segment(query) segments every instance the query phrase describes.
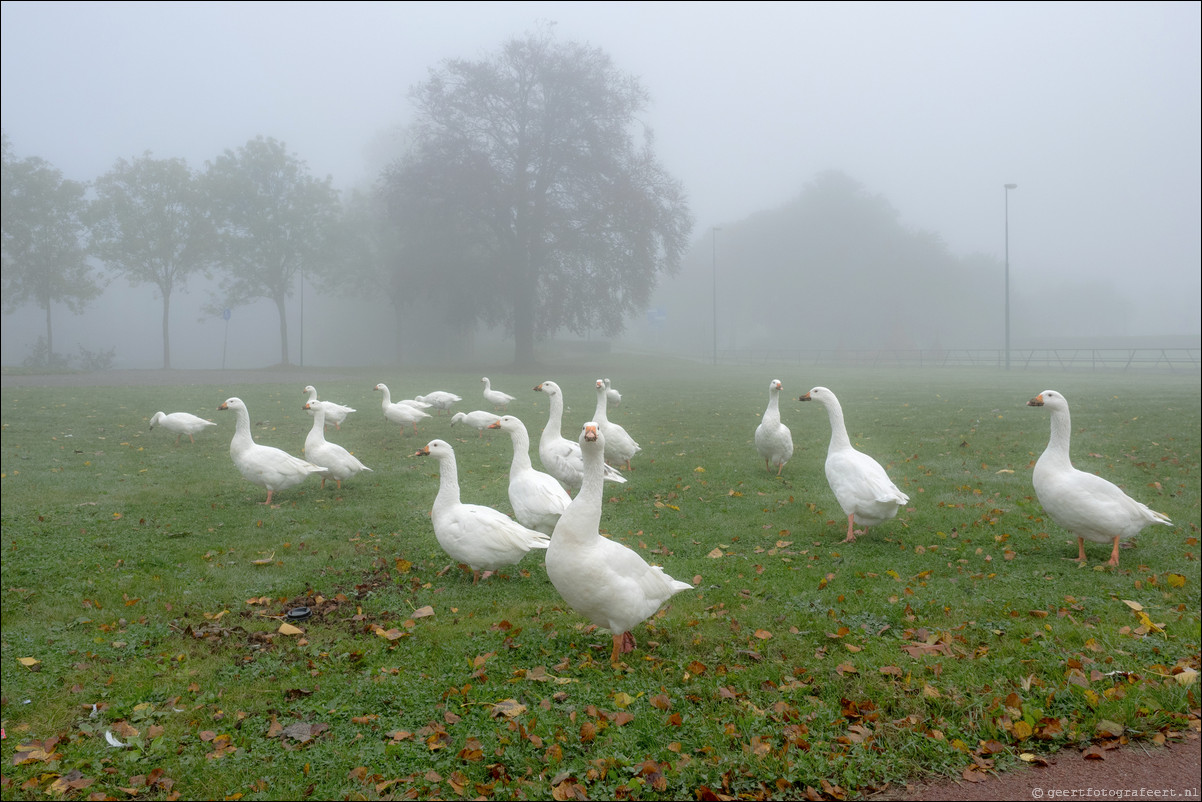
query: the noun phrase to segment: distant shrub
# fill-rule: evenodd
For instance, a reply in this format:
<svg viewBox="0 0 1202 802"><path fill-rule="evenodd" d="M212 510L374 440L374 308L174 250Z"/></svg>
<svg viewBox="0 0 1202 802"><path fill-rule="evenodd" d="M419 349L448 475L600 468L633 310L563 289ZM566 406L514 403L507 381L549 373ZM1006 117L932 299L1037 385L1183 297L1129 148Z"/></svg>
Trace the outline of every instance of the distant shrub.
<svg viewBox="0 0 1202 802"><path fill-rule="evenodd" d="M30 355L23 360L23 366L30 368L64 370L70 368L70 357L64 355L51 353L45 337L39 337L32 348Z"/></svg>
<svg viewBox="0 0 1202 802"><path fill-rule="evenodd" d="M115 347L111 347L107 350L91 351L81 344L79 345L80 355L79 360L81 368L88 371L103 371L112 369L115 359Z"/></svg>

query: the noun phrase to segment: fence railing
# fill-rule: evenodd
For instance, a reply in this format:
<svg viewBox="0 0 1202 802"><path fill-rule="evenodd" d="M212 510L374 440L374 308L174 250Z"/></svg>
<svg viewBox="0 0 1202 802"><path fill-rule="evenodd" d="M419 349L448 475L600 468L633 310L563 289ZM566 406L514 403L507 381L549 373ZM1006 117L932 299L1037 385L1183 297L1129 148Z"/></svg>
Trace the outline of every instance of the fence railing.
<svg viewBox="0 0 1202 802"><path fill-rule="evenodd" d="M1004 368L1007 362L1004 349L837 349L739 349L719 350L717 361L723 364L751 364L774 363L871 367L965 367ZM1152 370L1174 372L1199 371L1202 367L1202 348L1047 348L1043 349L1010 349L1010 367L1017 370L1051 368L1066 370Z"/></svg>

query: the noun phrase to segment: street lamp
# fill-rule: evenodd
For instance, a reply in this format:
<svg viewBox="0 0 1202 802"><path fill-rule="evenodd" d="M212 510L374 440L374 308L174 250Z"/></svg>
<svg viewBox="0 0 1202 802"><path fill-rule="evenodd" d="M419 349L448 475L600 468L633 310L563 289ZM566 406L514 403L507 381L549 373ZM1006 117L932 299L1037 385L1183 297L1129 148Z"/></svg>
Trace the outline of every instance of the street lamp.
<svg viewBox="0 0 1202 802"><path fill-rule="evenodd" d="M717 365L718 342L717 329L717 295L716 272L716 233L721 229L718 227L712 227L712 249L713 271L713 309L712 313L713 347L713 366Z"/></svg>
<svg viewBox="0 0 1202 802"><path fill-rule="evenodd" d="M1017 188L1017 184L1008 183L1004 185L1005 195L1005 370L1010 370L1010 294L1008 216L1008 203L1009 191Z"/></svg>

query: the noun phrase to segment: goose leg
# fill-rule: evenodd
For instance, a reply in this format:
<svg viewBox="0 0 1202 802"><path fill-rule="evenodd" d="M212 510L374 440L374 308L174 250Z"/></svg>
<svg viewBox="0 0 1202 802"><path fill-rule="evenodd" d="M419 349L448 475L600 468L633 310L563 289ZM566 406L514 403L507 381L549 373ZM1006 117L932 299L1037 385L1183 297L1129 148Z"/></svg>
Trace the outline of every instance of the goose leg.
<svg viewBox="0 0 1202 802"><path fill-rule="evenodd" d="M847 536L843 542L854 542L856 539L853 529L854 525L854 513L848 515L848 525Z"/></svg>
<svg viewBox="0 0 1202 802"><path fill-rule="evenodd" d="M781 476L781 471L782 473L784 463L783 462L779 464L778 469L778 477Z"/></svg>
<svg viewBox="0 0 1202 802"><path fill-rule="evenodd" d="M1119 538L1117 535L1113 540L1113 549L1109 560L1107 564L1116 568L1119 564Z"/></svg>
<svg viewBox="0 0 1202 802"><path fill-rule="evenodd" d="M1084 538L1078 537L1079 551L1079 556L1074 561L1084 564L1086 561L1086 557L1084 549Z"/></svg>
<svg viewBox="0 0 1202 802"><path fill-rule="evenodd" d="M611 665L617 667L620 663L620 654L623 652L624 638L622 634L615 634L613 637L613 647L611 653Z"/></svg>

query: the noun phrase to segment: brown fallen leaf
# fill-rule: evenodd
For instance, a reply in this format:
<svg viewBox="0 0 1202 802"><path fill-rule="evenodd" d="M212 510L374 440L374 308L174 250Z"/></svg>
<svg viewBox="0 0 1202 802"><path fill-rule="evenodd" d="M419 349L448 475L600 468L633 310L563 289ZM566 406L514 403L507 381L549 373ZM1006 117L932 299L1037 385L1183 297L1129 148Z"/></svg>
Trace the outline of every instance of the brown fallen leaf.
<svg viewBox="0 0 1202 802"><path fill-rule="evenodd" d="M507 718L513 718L520 715L526 711L526 706L513 699L507 699L493 705L490 714L493 718L504 716Z"/></svg>

